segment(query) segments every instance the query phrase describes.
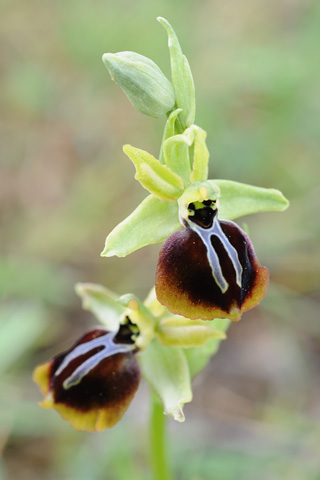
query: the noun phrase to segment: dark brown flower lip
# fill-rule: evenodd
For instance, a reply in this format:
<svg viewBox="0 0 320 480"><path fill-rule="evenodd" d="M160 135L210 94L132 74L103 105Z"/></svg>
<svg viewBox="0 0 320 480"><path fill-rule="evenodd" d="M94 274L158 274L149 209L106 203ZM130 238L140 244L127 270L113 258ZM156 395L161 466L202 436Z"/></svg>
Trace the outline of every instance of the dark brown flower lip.
<svg viewBox="0 0 320 480"><path fill-rule="evenodd" d="M265 294L268 282L268 272L266 268L260 266L249 238L234 222L220 220L214 214L211 228L204 228L198 223L193 221L194 215L187 219L185 229L180 230L167 239L160 253L156 274L156 293L159 301L173 313L182 315L188 318L209 320L215 318L229 318L233 320L238 320L243 312L252 308L260 302Z"/></svg>
<svg viewBox="0 0 320 480"><path fill-rule="evenodd" d="M74 427L81 430L96 431L111 427L120 420L128 407L139 385L141 375L140 368L136 355L138 350L133 341L129 339L127 330L120 327L121 335L117 332L110 332L100 326L88 331L68 350L58 355L48 362L37 367L34 373L34 379L45 396L41 405L45 408L54 408ZM128 343L119 343L120 338L125 339ZM118 343L113 340L118 335Z"/></svg>
<svg viewBox="0 0 320 480"><path fill-rule="evenodd" d="M82 379L98 366L101 361L116 354L132 352L135 348L134 343L115 343L114 340L117 334L113 332L107 332L87 342L80 343L71 350L63 359L58 367L53 374L52 382L65 370L69 367L72 362L77 359L83 358L91 353L91 355L81 363L72 372L63 382L63 388L67 390L71 387L80 383Z"/></svg>
<svg viewBox="0 0 320 480"><path fill-rule="evenodd" d="M228 290L229 284L222 271L222 268L220 260L213 245L213 241L214 237L217 237L223 246L225 252L231 261L236 274L236 282L241 289L243 268L239 260L238 253L236 249L221 227L221 223L217 216L216 202L208 200L201 203L201 207L192 211L193 215L188 217L189 221L187 227L196 232L201 239L206 248L208 261L212 271L213 278L223 293L224 293Z"/></svg>

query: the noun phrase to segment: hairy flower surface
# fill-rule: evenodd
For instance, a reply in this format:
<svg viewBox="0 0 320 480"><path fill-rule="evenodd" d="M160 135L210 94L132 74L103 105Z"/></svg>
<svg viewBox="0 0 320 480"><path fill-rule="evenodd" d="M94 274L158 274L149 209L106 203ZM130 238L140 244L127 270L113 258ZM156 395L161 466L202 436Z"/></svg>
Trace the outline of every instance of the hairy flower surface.
<svg viewBox="0 0 320 480"><path fill-rule="evenodd" d="M233 221L218 221L218 199L205 199L188 204L188 209L180 208L180 216L181 222L185 228L176 232L168 238L161 250L157 267L155 285L158 300L172 312L193 319L210 320L216 318L228 318L235 321L240 319L242 312L249 310L258 304L265 295L268 283L268 270L264 267L260 266L249 238Z"/></svg>
<svg viewBox="0 0 320 480"><path fill-rule="evenodd" d="M53 408L74 427L79 430L100 431L113 426L120 420L127 409L138 387L140 379L140 369L135 354L136 348L131 339L131 334L127 326L121 326L118 333L110 332L100 327L91 330L86 333L68 350L56 356L50 361L37 367L33 378L46 398L39 404L45 408Z"/></svg>

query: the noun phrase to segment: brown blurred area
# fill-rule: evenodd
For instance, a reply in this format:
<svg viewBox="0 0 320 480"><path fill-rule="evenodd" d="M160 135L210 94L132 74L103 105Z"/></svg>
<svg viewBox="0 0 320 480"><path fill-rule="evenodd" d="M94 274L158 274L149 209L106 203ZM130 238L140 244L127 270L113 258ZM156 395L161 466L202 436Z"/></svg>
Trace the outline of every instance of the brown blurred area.
<svg viewBox="0 0 320 480"><path fill-rule="evenodd" d="M319 306L320 264L319 181L320 122L320 4L315 0L291 0L263 2L257 0L171 1L82 1L1 0L0 31L0 136L1 152L0 175L0 311L0 480L93 480L148 479L146 444L147 440L148 392L144 384L122 422L110 431L95 435L75 432L54 413L42 410L37 406L40 395L30 379L34 366L69 346L83 330L95 324L94 318L82 309L73 287L79 280L100 283L121 294L131 291L144 299L152 285L159 246L148 247L123 259L99 257L107 234L139 204L146 194L134 179L134 169L121 150L125 142L158 155L165 119L155 120L136 113L118 87L112 82L100 59L104 52L132 50L150 57L169 75L169 63L166 34L155 19L159 15L166 17L174 27L190 63L195 80L197 100L196 123L207 131L211 159L210 178L224 178L280 189L291 200L291 208L283 213L264 213L239 220L248 227L260 261L270 269L271 283L268 294L259 308L247 314L229 330L229 336L204 372L194 380L194 401L185 407L186 422L180 425L170 421L171 438L170 443L177 479L190 480L306 480L320 480L320 323Z"/></svg>

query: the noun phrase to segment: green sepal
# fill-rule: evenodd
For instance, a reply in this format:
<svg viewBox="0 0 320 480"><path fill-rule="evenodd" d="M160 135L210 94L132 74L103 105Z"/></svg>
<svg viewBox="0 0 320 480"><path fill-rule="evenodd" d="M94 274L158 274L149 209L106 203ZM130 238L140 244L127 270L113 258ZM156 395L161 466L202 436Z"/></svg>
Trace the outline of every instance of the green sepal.
<svg viewBox="0 0 320 480"><path fill-rule="evenodd" d="M189 177L190 179L191 170L189 154L189 147L190 147L188 139L185 135L181 134L169 138L162 144L162 148L164 160L165 164L173 171L183 179L186 186L190 183Z"/></svg>
<svg viewBox="0 0 320 480"><path fill-rule="evenodd" d="M185 418L183 412L183 405L192 400L192 395L190 375L187 361L183 350L179 348L173 348L162 345L154 339L142 353L138 356L141 366L143 375L146 380L155 391L163 403L165 414L171 416L179 422L183 422Z"/></svg>
<svg viewBox="0 0 320 480"><path fill-rule="evenodd" d="M101 255L109 257L115 255L119 257L124 257L136 250L150 244L154 244L163 241L181 227L178 217L178 207L177 202L171 203L161 201L153 195L149 195L141 203L128 217L113 229L111 233L107 236L105 247Z"/></svg>
<svg viewBox="0 0 320 480"><path fill-rule="evenodd" d="M175 135L165 140L162 146L165 165L177 174L184 180L185 185L190 185L191 167L190 150L193 145L198 130L197 126L193 125L188 128L181 134Z"/></svg>
<svg viewBox="0 0 320 480"><path fill-rule="evenodd" d="M211 357L217 353L220 343L223 338L213 338L208 340L205 344L196 348L191 348L184 350L188 362L191 378L194 378L199 372L203 370L210 360ZM210 322L215 330L220 332L225 335L225 333L228 329L231 323L230 319L216 319Z"/></svg>
<svg viewBox="0 0 320 480"><path fill-rule="evenodd" d="M208 175L209 152L206 145L206 139L207 135L205 131L200 128L197 128L195 136L194 141L193 162L192 171L190 175L190 181L191 183L199 181L203 181L207 179Z"/></svg>
<svg viewBox="0 0 320 480"><path fill-rule="evenodd" d="M162 140L160 153L159 158L160 163L164 164L163 145L164 141L169 138L182 132L179 131L177 127L177 118L178 114L183 110L181 109L177 109L173 111L172 111L169 116L166 122Z"/></svg>
<svg viewBox="0 0 320 480"><path fill-rule="evenodd" d="M172 82L175 93L176 104L177 108L181 108L182 111L179 115L182 125L182 130L190 126L194 123L195 115L195 89L191 70L187 58L183 55L177 36L172 27L167 20L161 17L156 18L162 26L166 29L169 41L168 41L171 62Z"/></svg>
<svg viewBox="0 0 320 480"><path fill-rule="evenodd" d="M113 54L109 53L103 55L102 59L110 74L112 79L119 85L127 96L133 107L142 113L156 118L161 116L173 109L175 102L174 90L172 85L159 68L152 60L137 53L124 51Z"/></svg>
<svg viewBox="0 0 320 480"><path fill-rule="evenodd" d="M136 169L136 173L135 178L139 181L142 186L161 200L166 201L176 201L183 192L184 183L181 177L180 177L169 168L167 166L163 165L153 156L147 152L129 145L125 145L123 148L124 152L134 164Z"/></svg>
<svg viewBox="0 0 320 480"><path fill-rule="evenodd" d="M259 212L270 211L283 211L287 209L289 205L289 202L279 190L268 188L263 188L232 181L224 180L212 180L220 189L220 195L219 218L222 219L232 220L242 216Z"/></svg>
<svg viewBox="0 0 320 480"><path fill-rule="evenodd" d="M121 317L125 311L125 307L118 303L118 296L108 289L101 285L92 283L77 283L75 286L75 290L82 300L82 307L86 310L92 312L103 325L110 331L117 331L119 327Z"/></svg>
<svg viewBox="0 0 320 480"><path fill-rule="evenodd" d="M156 336L159 342L165 345L173 347L181 347L185 348L198 347L204 345L211 338L222 339L226 338L224 332L214 329L210 323L200 320L191 320L187 318L179 316L173 316L161 319L156 329Z"/></svg>

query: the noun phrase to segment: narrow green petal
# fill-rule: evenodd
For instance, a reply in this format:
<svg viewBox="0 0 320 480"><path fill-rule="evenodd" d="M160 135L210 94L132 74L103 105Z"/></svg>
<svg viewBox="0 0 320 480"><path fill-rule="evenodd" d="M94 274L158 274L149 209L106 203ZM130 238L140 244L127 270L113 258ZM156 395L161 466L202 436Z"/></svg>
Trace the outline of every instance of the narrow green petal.
<svg viewBox="0 0 320 480"><path fill-rule="evenodd" d="M123 257L134 251L147 245L162 242L181 227L178 217L178 206L176 202L172 203L163 202L153 195L149 195L136 209L109 234L106 240L105 248L100 256L114 256Z"/></svg>
<svg viewBox="0 0 320 480"><path fill-rule="evenodd" d="M169 49L171 62L172 82L174 89L177 108L181 108L182 111L179 115L183 126L182 130L190 126L194 123L195 113L195 90L191 70L187 59L183 54L177 37L172 27L167 20L161 17L156 18L162 26L166 29L169 41Z"/></svg>
<svg viewBox="0 0 320 480"><path fill-rule="evenodd" d="M129 145L125 145L123 149L125 153L131 160L134 164L136 168L136 173L135 178L139 181L142 186L161 200L166 201L173 201L177 200L183 191L184 184L182 178L175 174L171 169L166 166L161 164L157 159L147 152Z"/></svg>
<svg viewBox="0 0 320 480"><path fill-rule="evenodd" d="M209 339L214 338L224 339L226 337L224 332L214 329L210 323L200 320L191 320L184 317L175 316L165 318L160 321L156 331L157 337L160 343L173 347L181 347L186 348L197 347L205 344Z"/></svg>
<svg viewBox="0 0 320 480"><path fill-rule="evenodd" d="M183 405L191 401L192 399L191 383L188 365L186 358L182 349L168 347L160 344L154 340L148 346L139 356L139 359L144 377L159 396L164 406L164 413L172 417L179 422L184 422Z"/></svg>
<svg viewBox="0 0 320 480"><path fill-rule="evenodd" d="M118 296L103 286L98 284L90 283L79 283L75 285L75 290L82 300L82 305L85 310L91 311L106 328L111 331L117 331L119 327L121 315L125 312L126 308L118 303Z"/></svg>
<svg viewBox="0 0 320 480"><path fill-rule="evenodd" d="M283 211L287 209L289 205L289 202L280 191L275 189L263 188L232 181L224 180L213 180L215 184L221 189L219 213L219 218L222 219L232 220L242 216L259 212L270 211Z"/></svg>

